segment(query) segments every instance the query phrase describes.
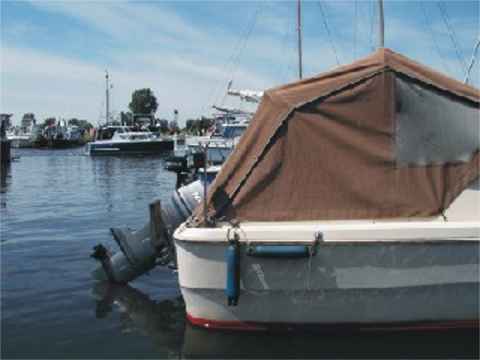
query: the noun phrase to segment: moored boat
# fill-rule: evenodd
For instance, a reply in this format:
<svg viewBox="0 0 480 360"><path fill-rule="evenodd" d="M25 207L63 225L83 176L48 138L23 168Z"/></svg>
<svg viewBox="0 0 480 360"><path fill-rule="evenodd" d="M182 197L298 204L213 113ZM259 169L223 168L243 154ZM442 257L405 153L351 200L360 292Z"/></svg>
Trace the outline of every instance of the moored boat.
<svg viewBox="0 0 480 360"><path fill-rule="evenodd" d="M169 137L158 137L148 131L134 131L125 126L106 126L99 129L96 141L87 144L87 153L91 155L135 154L162 154L174 151L174 140Z"/></svg>
<svg viewBox="0 0 480 360"><path fill-rule="evenodd" d="M7 134L7 139L11 142L11 146L14 148L28 148L32 147L33 143L32 136L28 134Z"/></svg>
<svg viewBox="0 0 480 360"><path fill-rule="evenodd" d="M222 164L228 157L247 128L249 123L248 121L239 121L235 122L222 124L218 127L220 128L219 132L207 137L198 137L194 139L190 139L186 144L189 151L193 153L203 153L203 147L207 145L208 161L214 164Z"/></svg>
<svg viewBox="0 0 480 360"><path fill-rule="evenodd" d="M408 330L414 328L438 329L479 326L479 253L480 249L479 126L478 116L480 97L478 90L449 78L392 51L381 48L371 56L325 74L267 91L249 127L209 189L205 206L199 206L191 219L174 232L180 284L190 322L205 327L254 330L283 325L289 327L301 324L344 327Z"/></svg>

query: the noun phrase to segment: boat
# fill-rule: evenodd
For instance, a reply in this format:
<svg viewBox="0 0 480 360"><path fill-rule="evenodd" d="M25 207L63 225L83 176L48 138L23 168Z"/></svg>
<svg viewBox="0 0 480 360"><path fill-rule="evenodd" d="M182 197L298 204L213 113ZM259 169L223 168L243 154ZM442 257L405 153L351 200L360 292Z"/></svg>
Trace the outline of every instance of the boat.
<svg viewBox="0 0 480 360"><path fill-rule="evenodd" d="M135 127L130 127L122 125L117 125L112 122L109 106L110 100L110 96L109 91L111 87L109 82L110 78L107 70L105 74L106 88L106 115L105 113L106 124L97 129L94 141L87 144L86 149L86 153L93 156L98 155L123 155L127 154L144 155L155 155L168 153L174 151L175 141L173 138L153 133L137 123ZM152 117L143 116L142 119L145 118L150 121Z"/></svg>
<svg viewBox="0 0 480 360"><path fill-rule="evenodd" d="M96 140L87 144L86 152L90 155L102 155L125 154L165 154L174 150L174 140L169 137L159 137L148 131L138 131L126 126L120 126L108 125L100 128L97 132Z"/></svg>
<svg viewBox="0 0 480 360"><path fill-rule="evenodd" d="M190 137L186 143L187 147L187 153L203 153L206 149L208 158L210 163L218 165L222 164L228 157L236 145L248 126L253 113L241 109L214 105L213 107L216 111L213 117L214 122L208 134L203 136ZM231 88L232 81L229 81L227 88L226 94L232 96L239 97L242 102L254 103L257 104L263 96L263 92L246 89L235 90Z"/></svg>
<svg viewBox="0 0 480 360"><path fill-rule="evenodd" d="M108 283L96 283L92 289L92 294L95 299L95 315L97 319L110 322L110 326L116 329L119 333L140 334L148 338L155 348L168 352L170 357L186 359L205 359L220 358L224 359L303 358L309 359L316 358L418 358L422 357L437 358L453 357L478 358L478 333L462 329L452 332L435 333L422 331L410 333L396 333L382 334L380 343L378 333L372 332L349 334L345 337L318 331L309 331L293 337L287 332L277 332L274 337L269 333L243 333L223 331L213 331L193 326L185 321L184 303L181 297L173 288L169 289L168 296L155 297L145 293L140 289L127 285L119 285ZM171 277L167 277L162 283L171 281ZM347 340L350 346L344 346Z"/></svg>
<svg viewBox="0 0 480 360"><path fill-rule="evenodd" d="M29 134L23 134L7 133L7 139L11 142L11 146L14 148L27 148L32 147L33 142L32 140L32 136Z"/></svg>
<svg viewBox="0 0 480 360"><path fill-rule="evenodd" d="M112 256L99 246L92 256L102 262L96 277L120 283L127 283L155 266L175 261L181 290L186 306L186 317L192 325L208 328L251 331L312 326L327 330L394 331L464 329L479 329L480 185L479 90L461 83L383 47L383 40L380 48L368 57L317 76L264 91L259 107L248 128L212 182L202 181L181 187L175 192L172 201L154 215L146 226L136 232L111 230L122 251Z"/></svg>
<svg viewBox="0 0 480 360"><path fill-rule="evenodd" d="M238 142L241 136L247 128L249 123L248 121L237 121L229 123L221 124L220 123L218 131L210 136L193 139L188 139L187 144L188 152L195 153L203 153L203 147L208 146L208 158L211 163L216 164L221 164L226 160Z"/></svg>
<svg viewBox="0 0 480 360"><path fill-rule="evenodd" d="M64 119L59 121L56 121L50 124L40 131L38 135L32 137L32 146L39 148L62 149L80 147L85 144L83 137L85 130L75 125L70 125Z"/></svg>
<svg viewBox="0 0 480 360"><path fill-rule="evenodd" d="M324 74L266 91L255 117L208 190L207 200L174 233L180 287L186 304L187 317L192 324L210 328L258 330L281 326L312 325L367 329L438 329L479 326L479 259L480 249L479 126L478 115L480 91L445 76L388 49L381 48L368 57Z"/></svg>
<svg viewBox="0 0 480 360"><path fill-rule="evenodd" d="M21 126L11 127L7 132L7 137L11 142L11 146L14 148L29 148L33 147L34 142L38 136L39 131L39 127L36 125L36 121L33 113L26 113L23 117L21 122Z"/></svg>
<svg viewBox="0 0 480 360"><path fill-rule="evenodd" d="M185 134L178 133L174 135L174 138L176 146L181 146L185 145L186 139Z"/></svg>

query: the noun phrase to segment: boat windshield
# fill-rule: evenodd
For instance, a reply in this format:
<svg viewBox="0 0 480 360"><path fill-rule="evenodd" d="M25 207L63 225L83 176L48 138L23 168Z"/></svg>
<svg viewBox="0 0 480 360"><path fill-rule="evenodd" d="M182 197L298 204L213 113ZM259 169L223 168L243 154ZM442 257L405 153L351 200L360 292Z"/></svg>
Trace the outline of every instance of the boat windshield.
<svg viewBox="0 0 480 360"><path fill-rule="evenodd" d="M109 127L100 128L98 132L97 139L100 140L111 140L115 133L116 134L123 134L128 132L128 127L120 126L115 127L113 126L107 126Z"/></svg>
<svg viewBox="0 0 480 360"><path fill-rule="evenodd" d="M226 138L235 138L241 136L246 129L246 127L244 126L225 126L224 129L223 136Z"/></svg>
<svg viewBox="0 0 480 360"><path fill-rule="evenodd" d="M152 137L150 134L146 133L144 134L124 134L120 135L121 140L122 139L135 140L147 140L151 138Z"/></svg>

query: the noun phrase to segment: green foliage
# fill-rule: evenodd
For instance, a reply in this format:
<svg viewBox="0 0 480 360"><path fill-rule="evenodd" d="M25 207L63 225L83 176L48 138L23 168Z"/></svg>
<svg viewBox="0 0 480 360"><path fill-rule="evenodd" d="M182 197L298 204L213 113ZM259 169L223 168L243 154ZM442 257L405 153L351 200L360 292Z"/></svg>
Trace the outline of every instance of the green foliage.
<svg viewBox="0 0 480 360"><path fill-rule="evenodd" d="M195 135L204 135L208 130L214 123L214 120L210 118L202 117L199 119L190 119L186 120L186 125L185 130L189 133Z"/></svg>
<svg viewBox="0 0 480 360"><path fill-rule="evenodd" d="M93 125L89 122L86 120L80 120L75 118L71 118L73 119L68 120L68 124L72 126L77 126L82 129L89 129L93 128Z"/></svg>
<svg viewBox="0 0 480 360"><path fill-rule="evenodd" d="M43 128L53 125L56 123L56 119L52 117L48 117L50 118L46 118L41 126Z"/></svg>
<svg viewBox="0 0 480 360"><path fill-rule="evenodd" d="M130 112L123 112L123 110L120 114L121 124L123 124L129 126L133 126L133 114Z"/></svg>
<svg viewBox="0 0 480 360"><path fill-rule="evenodd" d="M160 126L160 130L162 133L166 133L169 132L168 120L164 119L159 119L158 122Z"/></svg>
<svg viewBox="0 0 480 360"><path fill-rule="evenodd" d="M158 106L157 100L150 88L145 88L143 89L138 89L133 92L130 104L129 103L129 108L133 114L146 114L150 115L155 114L156 110L157 110Z"/></svg>

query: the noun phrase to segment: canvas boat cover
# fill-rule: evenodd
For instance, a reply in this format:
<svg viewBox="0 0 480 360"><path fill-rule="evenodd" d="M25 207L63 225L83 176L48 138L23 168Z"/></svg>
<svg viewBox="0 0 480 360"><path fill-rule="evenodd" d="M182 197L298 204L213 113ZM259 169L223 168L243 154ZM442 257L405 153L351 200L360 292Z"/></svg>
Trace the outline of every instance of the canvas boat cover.
<svg viewBox="0 0 480 360"><path fill-rule="evenodd" d="M479 177L479 106L480 94L479 90L447 77L388 49L380 49L366 58L317 76L266 91L257 111L248 128L209 189L207 199L208 217L213 220L240 221L276 221L370 219L439 216L469 184ZM201 205L194 212L193 224L201 225L204 221Z"/></svg>

